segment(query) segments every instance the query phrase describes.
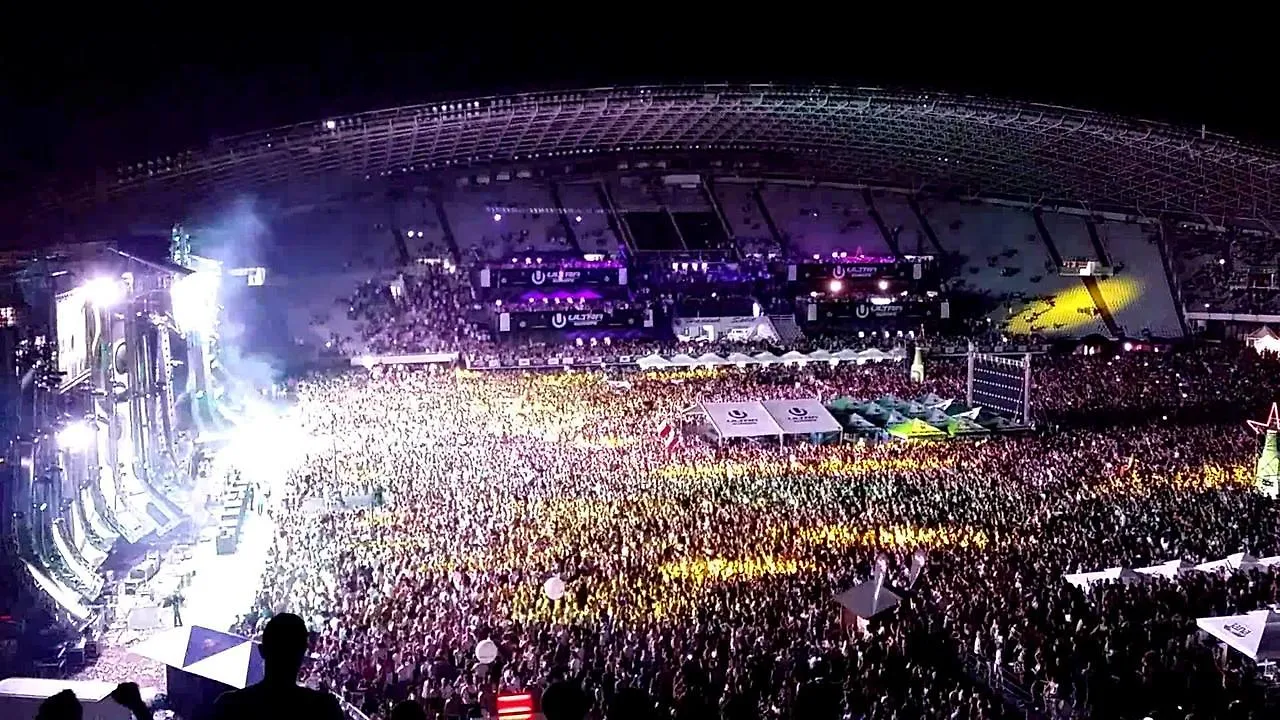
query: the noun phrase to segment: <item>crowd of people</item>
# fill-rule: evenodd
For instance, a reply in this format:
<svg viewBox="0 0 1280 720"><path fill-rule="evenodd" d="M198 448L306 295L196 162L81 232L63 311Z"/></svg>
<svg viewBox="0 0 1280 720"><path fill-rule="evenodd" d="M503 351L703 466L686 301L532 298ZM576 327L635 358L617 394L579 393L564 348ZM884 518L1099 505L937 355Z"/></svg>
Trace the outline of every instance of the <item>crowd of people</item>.
<svg viewBox="0 0 1280 720"><path fill-rule="evenodd" d="M1222 348L1189 352L1047 359L1036 370L1037 434L938 443L716 444L701 440L689 409L699 401L795 397L962 396L963 364L931 361L924 384L909 383L904 364L707 369L639 372L480 373L462 370L364 370L301 380L295 387L297 420L321 447L290 472L272 513L278 533L259 597L237 629L252 634L277 612L298 612L317 633L307 682L334 689L375 717L408 700L433 717L479 717L501 692L571 687L582 696L586 718L625 717L1003 718L1029 702L1048 716L1250 718L1268 714L1267 695L1252 666L1196 635L1196 616L1254 610L1280 600L1280 577L1267 570L1077 588L1063 581L1066 573L1184 558L1197 563L1243 550L1260 556L1278 553L1276 504L1253 491L1250 482L1256 447L1241 424L1280 394L1278 363ZM904 602L866 624L845 622L833 596L866 578L881 555ZM656 427L666 421L685 426L684 439L673 447L657 440ZM910 559L919 550L928 558L917 580L907 582ZM339 508L340 498L378 497L374 507Z"/></svg>

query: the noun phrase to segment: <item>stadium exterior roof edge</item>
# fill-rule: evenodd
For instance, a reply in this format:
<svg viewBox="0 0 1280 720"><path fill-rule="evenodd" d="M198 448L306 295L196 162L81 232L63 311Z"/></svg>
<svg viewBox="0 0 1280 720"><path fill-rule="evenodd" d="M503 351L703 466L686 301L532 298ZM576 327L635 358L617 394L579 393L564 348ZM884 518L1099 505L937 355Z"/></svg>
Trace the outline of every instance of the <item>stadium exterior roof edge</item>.
<svg viewBox="0 0 1280 720"><path fill-rule="evenodd" d="M252 190L335 172L367 177L487 164L516 164L563 157L635 153L766 152L792 156L815 177L915 189L929 188L1133 213L1208 218L1225 225L1238 218L1280 222L1280 153L1225 136L1083 110L934 93L826 86L706 84L702 85L615 87L480 97L370 111L219 139L201 149L99 173L95 179L46 188L26 205L37 214L107 205L126 197L191 198L222 188Z"/></svg>

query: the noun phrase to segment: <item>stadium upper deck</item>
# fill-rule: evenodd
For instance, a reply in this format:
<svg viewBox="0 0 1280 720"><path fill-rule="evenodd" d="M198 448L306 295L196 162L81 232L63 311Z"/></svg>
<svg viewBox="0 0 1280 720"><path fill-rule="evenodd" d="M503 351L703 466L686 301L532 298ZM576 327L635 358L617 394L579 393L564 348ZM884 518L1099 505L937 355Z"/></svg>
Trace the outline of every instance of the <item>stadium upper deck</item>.
<svg viewBox="0 0 1280 720"><path fill-rule="evenodd" d="M326 182L335 177L370 178L489 163L519 163L658 152L707 159L752 153L769 155L768 171L786 175L1063 204L1142 215L1171 214L1260 227L1280 219L1280 155L1222 136L1078 110L930 94L861 89L759 85L705 85L701 86L611 88L479 98L399 108L325 119L217 141L204 149L125 166L94 179L45 188L24 204L38 218L77 213L132 198L136 207L158 207L232 188L239 192L288 187L295 193L300 180Z"/></svg>

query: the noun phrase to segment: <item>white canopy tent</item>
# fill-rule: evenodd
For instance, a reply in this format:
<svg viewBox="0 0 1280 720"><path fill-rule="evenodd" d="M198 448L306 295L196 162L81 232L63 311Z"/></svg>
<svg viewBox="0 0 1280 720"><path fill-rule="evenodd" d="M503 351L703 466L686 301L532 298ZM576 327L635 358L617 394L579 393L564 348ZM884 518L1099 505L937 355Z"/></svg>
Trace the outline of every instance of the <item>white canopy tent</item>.
<svg viewBox="0 0 1280 720"><path fill-rule="evenodd" d="M736 352L725 355L708 352L695 357L686 353L665 357L654 354L638 358L635 363L642 369L648 370L675 367L696 367L734 364L741 365L764 365L784 363L822 362L827 363L852 362L858 364L869 362L900 361L906 357L901 350L886 352L876 348L867 348L859 351L844 349L834 353L823 350L817 350L807 354L792 350L780 357L766 350L752 355Z"/></svg>
<svg viewBox="0 0 1280 720"><path fill-rule="evenodd" d="M767 400L762 403L766 410L785 434L842 433L842 426L819 400L809 398L794 400Z"/></svg>
<svg viewBox="0 0 1280 720"><path fill-rule="evenodd" d="M700 403L699 406L709 419L721 439L775 436L780 439L785 433L759 400L748 402L722 402Z"/></svg>
<svg viewBox="0 0 1280 720"><path fill-rule="evenodd" d="M1118 581L1128 583L1142 578L1142 576L1132 569L1120 567L1115 567L1098 571L1082 573L1069 574L1064 577L1068 582L1082 589L1086 589L1095 583L1107 581Z"/></svg>
<svg viewBox="0 0 1280 720"><path fill-rule="evenodd" d="M1194 569L1194 565L1188 561L1183 559L1176 559L1162 563L1141 568L1136 568L1135 572L1143 575L1154 576L1159 576L1167 578L1173 578L1186 573Z"/></svg>
<svg viewBox="0 0 1280 720"><path fill-rule="evenodd" d="M858 618L866 619L897 606L902 601L900 596L885 587L873 577L835 596L835 600L842 608Z"/></svg>
<svg viewBox="0 0 1280 720"><path fill-rule="evenodd" d="M1274 661L1280 658L1280 614L1270 609L1262 609L1240 615L1199 618L1196 622L1200 629L1253 660L1260 662Z"/></svg>

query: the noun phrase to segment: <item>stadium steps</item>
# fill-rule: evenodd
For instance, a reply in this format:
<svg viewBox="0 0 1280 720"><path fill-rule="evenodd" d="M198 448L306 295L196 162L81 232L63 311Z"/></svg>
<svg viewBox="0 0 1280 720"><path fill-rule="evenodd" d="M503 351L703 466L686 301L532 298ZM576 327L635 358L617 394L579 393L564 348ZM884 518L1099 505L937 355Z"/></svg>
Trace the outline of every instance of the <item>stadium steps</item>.
<svg viewBox="0 0 1280 720"><path fill-rule="evenodd" d="M462 258L462 254L441 200L438 194L431 193L431 201L435 209L438 220L446 242L453 257L455 264L461 263Z"/></svg>
<svg viewBox="0 0 1280 720"><path fill-rule="evenodd" d="M868 214L871 217L894 256L900 258L902 254L899 247L897 236L888 228L881 215L875 206L873 196L869 188L863 188L863 196Z"/></svg>
<svg viewBox="0 0 1280 720"><path fill-rule="evenodd" d="M779 230L762 196L759 186L752 188L752 197L757 206L766 225L768 227L772 237L782 251L784 255L791 255L791 249L786 239Z"/></svg>
<svg viewBox="0 0 1280 720"><path fill-rule="evenodd" d="M1110 256L1101 240L1096 224L1092 218L1086 216L1084 220L1086 225L1091 243L1098 258L1105 266L1112 267L1112 262Z"/></svg>
<svg viewBox="0 0 1280 720"><path fill-rule="evenodd" d="M1050 234L1048 228L1043 219L1043 211L1039 208L1033 208L1032 213L1040 238L1048 250L1050 256L1054 263L1056 268L1062 268L1064 264L1063 259Z"/></svg>
<svg viewBox="0 0 1280 720"><path fill-rule="evenodd" d="M1123 337L1123 332L1112 314L1099 286L1097 278L1091 277L1083 277L1081 279L1104 323L1113 338Z"/></svg>
<svg viewBox="0 0 1280 720"><path fill-rule="evenodd" d="M611 231L624 243L629 255L635 256L637 248L634 241L630 234L626 223L622 222L614 204L611 191L607 183L602 181L596 184L596 190L601 208L606 209L608 225Z"/></svg>
<svg viewBox="0 0 1280 720"><path fill-rule="evenodd" d="M725 236L730 240L734 257L740 260L742 255L734 234L725 216L720 203L714 191L713 180L708 177L703 177L700 186L701 191L712 208L724 231Z"/></svg>
<svg viewBox="0 0 1280 720"><path fill-rule="evenodd" d="M1162 263L1162 268L1165 276L1167 287L1172 297L1177 319L1181 330L1184 337L1191 334L1185 316L1186 309L1182 299L1178 277L1173 267L1172 258L1166 242L1166 224L1161 220L1156 237L1156 241Z"/></svg>
<svg viewBox="0 0 1280 720"><path fill-rule="evenodd" d="M797 345L805 340L804 332L796 322L794 315L770 315L769 318L776 332L781 343L785 346L791 347Z"/></svg>
<svg viewBox="0 0 1280 720"><path fill-rule="evenodd" d="M411 264L412 258L403 234L400 228L393 223L392 232L397 250L399 261L401 266L407 266Z"/></svg>
<svg viewBox="0 0 1280 720"><path fill-rule="evenodd" d="M928 219L914 196L908 196L908 204L917 219L921 229L924 234L939 255L939 257L946 257L947 253L941 244Z"/></svg>
<svg viewBox="0 0 1280 720"><path fill-rule="evenodd" d="M569 218L566 212L564 203L559 192L558 184L552 181L549 186L552 199L558 211L559 220L574 251L579 254L583 252L578 240L577 235Z"/></svg>
<svg viewBox="0 0 1280 720"><path fill-rule="evenodd" d="M680 244L680 249L684 251L689 251L689 245L685 240L684 235L680 228L679 224L669 207L663 206L663 212L670 221L675 233L675 237Z"/></svg>

